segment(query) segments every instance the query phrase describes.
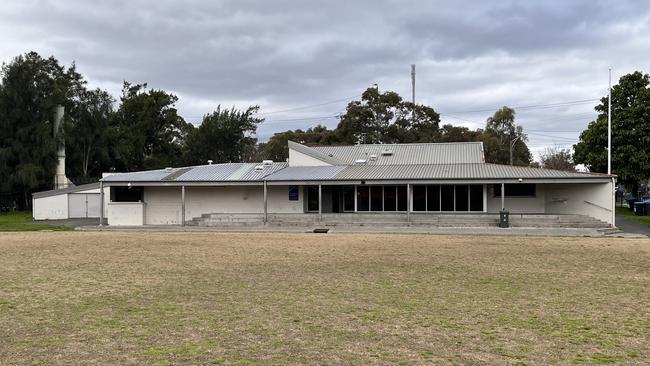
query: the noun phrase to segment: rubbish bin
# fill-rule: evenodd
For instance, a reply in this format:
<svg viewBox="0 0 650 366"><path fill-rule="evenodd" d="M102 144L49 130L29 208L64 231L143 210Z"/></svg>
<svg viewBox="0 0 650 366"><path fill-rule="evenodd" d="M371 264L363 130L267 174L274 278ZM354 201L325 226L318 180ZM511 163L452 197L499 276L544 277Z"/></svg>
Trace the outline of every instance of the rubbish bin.
<svg viewBox="0 0 650 366"><path fill-rule="evenodd" d="M501 210L500 212L499 223L499 227L504 228L508 228L509 226L509 211L505 210Z"/></svg>
<svg viewBox="0 0 650 366"><path fill-rule="evenodd" d="M642 201L640 202L634 202L634 211L635 215L640 216L647 216L646 203Z"/></svg>

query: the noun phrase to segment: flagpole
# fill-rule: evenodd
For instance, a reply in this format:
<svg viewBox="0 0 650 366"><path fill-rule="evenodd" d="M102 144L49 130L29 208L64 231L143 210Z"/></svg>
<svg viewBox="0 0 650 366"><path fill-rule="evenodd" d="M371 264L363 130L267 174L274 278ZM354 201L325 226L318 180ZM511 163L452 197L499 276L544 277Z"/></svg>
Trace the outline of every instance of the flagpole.
<svg viewBox="0 0 650 366"><path fill-rule="evenodd" d="M611 115L611 66L609 69L609 76L608 99L608 142L607 149L608 153L607 170L607 174L610 175L611 173L611 148L612 150L611 143L612 134Z"/></svg>

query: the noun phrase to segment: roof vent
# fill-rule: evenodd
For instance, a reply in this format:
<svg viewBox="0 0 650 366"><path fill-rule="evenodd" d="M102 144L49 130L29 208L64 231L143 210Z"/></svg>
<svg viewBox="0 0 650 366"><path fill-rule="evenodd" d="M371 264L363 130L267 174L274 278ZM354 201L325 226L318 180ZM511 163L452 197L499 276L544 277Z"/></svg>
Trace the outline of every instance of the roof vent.
<svg viewBox="0 0 650 366"><path fill-rule="evenodd" d="M360 164L358 165L365 164L366 164L367 160L366 162L366 159L357 159L356 161L355 159L355 164Z"/></svg>
<svg viewBox="0 0 650 366"><path fill-rule="evenodd" d="M263 160L262 163L263 166L269 166L273 165L273 160Z"/></svg>
<svg viewBox="0 0 650 366"><path fill-rule="evenodd" d="M173 168L171 167L167 167L166 166L165 171L169 172L172 171Z"/></svg>
<svg viewBox="0 0 650 366"><path fill-rule="evenodd" d="M264 166L262 165L257 165L256 167L255 165L255 169L256 171L260 171L264 170Z"/></svg>
<svg viewBox="0 0 650 366"><path fill-rule="evenodd" d="M207 160L208 165L212 165L213 164L213 160Z"/></svg>
<svg viewBox="0 0 650 366"><path fill-rule="evenodd" d="M372 154L369 156L369 160L371 161L375 161L377 160L377 156L376 154Z"/></svg>
<svg viewBox="0 0 650 366"><path fill-rule="evenodd" d="M383 150L381 153L382 156L391 156L393 155L393 151L391 150Z"/></svg>

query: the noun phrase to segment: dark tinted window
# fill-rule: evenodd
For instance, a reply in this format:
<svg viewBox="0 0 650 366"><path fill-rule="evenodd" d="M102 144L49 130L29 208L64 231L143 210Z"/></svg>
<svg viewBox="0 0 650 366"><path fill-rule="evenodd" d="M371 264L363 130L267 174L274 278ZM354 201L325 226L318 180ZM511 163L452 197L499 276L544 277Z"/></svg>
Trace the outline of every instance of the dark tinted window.
<svg viewBox="0 0 650 366"><path fill-rule="evenodd" d="M413 211L426 211L426 186L417 185L412 187L413 191Z"/></svg>
<svg viewBox="0 0 650 366"><path fill-rule="evenodd" d="M307 207L308 211L318 211L319 209L319 191L318 186L307 186L307 202L308 206Z"/></svg>
<svg viewBox="0 0 650 366"><path fill-rule="evenodd" d="M357 210L360 211L369 211L370 206L369 197L369 187L367 186L358 186L357 189Z"/></svg>
<svg viewBox="0 0 650 366"><path fill-rule="evenodd" d="M288 189L288 195L289 201L298 201L299 199L299 187L297 186L289 186Z"/></svg>
<svg viewBox="0 0 650 366"><path fill-rule="evenodd" d="M441 211L454 211L454 185L442 185L440 189L441 189Z"/></svg>
<svg viewBox="0 0 650 366"><path fill-rule="evenodd" d="M396 188L398 187L392 186L384 186L384 211L396 211L397 207L396 202L397 195L396 194Z"/></svg>
<svg viewBox="0 0 650 366"><path fill-rule="evenodd" d="M469 211L469 190L467 185L455 185L456 193L456 202L455 211Z"/></svg>
<svg viewBox="0 0 650 366"><path fill-rule="evenodd" d="M536 194L536 184L525 184L505 184L505 197L534 197ZM493 186L494 190L494 197L501 197L501 184L496 184Z"/></svg>
<svg viewBox="0 0 650 366"><path fill-rule="evenodd" d="M111 201L116 202L143 202L143 187L137 187L133 186L131 187L111 187L110 191L111 193Z"/></svg>
<svg viewBox="0 0 650 366"><path fill-rule="evenodd" d="M383 191L382 186L372 186L371 189L371 211L382 211L383 209Z"/></svg>
<svg viewBox="0 0 650 366"><path fill-rule="evenodd" d="M483 211L483 185L469 185L470 195L470 211Z"/></svg>
<svg viewBox="0 0 650 366"><path fill-rule="evenodd" d="M431 185L427 187L427 211L440 211L440 185Z"/></svg>
<svg viewBox="0 0 650 366"><path fill-rule="evenodd" d="M406 211L407 209L408 202L407 193L407 187L405 186L398 186L397 189L397 207L399 211Z"/></svg>
<svg viewBox="0 0 650 366"><path fill-rule="evenodd" d="M344 211L354 211L355 207L354 206L354 186L344 186L343 188L344 204Z"/></svg>

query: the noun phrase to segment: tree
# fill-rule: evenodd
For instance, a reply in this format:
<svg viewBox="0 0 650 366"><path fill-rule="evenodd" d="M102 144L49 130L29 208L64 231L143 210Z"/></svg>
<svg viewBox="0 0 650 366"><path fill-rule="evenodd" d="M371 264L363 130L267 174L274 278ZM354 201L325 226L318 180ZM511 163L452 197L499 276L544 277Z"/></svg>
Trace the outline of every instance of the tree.
<svg viewBox="0 0 650 366"><path fill-rule="evenodd" d="M513 152L513 165L529 165L531 161L531 154L526 144L528 139L526 135L523 131L523 127L515 123L515 110L505 106L495 112L493 116L488 118L486 124L482 139L484 143L485 155L486 162L498 164L510 164L510 146L514 141Z"/></svg>
<svg viewBox="0 0 650 366"><path fill-rule="evenodd" d="M550 169L570 171L575 171L575 165L573 161L573 157L570 149L562 149L556 146L552 147L546 147L543 153L540 154L541 168Z"/></svg>
<svg viewBox="0 0 650 366"><path fill-rule="evenodd" d="M305 131L299 129L294 131L291 130L274 134L261 148L262 158L277 161L285 161L288 157L288 142L289 140L308 145L333 145L338 144L338 140L334 130L329 130L326 126L318 125L315 127L309 128Z"/></svg>
<svg viewBox="0 0 650 366"><path fill-rule="evenodd" d="M650 178L650 76L638 71L620 77L619 83L612 88L612 173L617 175L620 182L632 192L636 192L640 183ZM605 173L607 166L607 128L608 96L601 98L601 103L594 108L599 113L597 119L589 124L586 130L581 133L579 142L574 147L575 153L574 158L576 163L583 164L591 171Z"/></svg>
<svg viewBox="0 0 650 366"><path fill-rule="evenodd" d="M405 101L397 93L389 91L382 93L376 88L372 87L363 92L361 101L353 101L348 104L346 111L337 127L336 132L338 141L349 144L360 143L394 143L433 142L438 138L439 115L431 107L420 105L415 105L411 102Z"/></svg>
<svg viewBox="0 0 650 366"><path fill-rule="evenodd" d="M122 90L121 105L112 118L110 123L112 130L110 136L112 149L111 154L117 170L126 171L132 171L163 168L169 166L178 165L182 160L184 140L193 127L184 121L182 117L178 115L175 105L178 99L175 95L156 89L147 90L147 84L132 84L125 82Z"/></svg>
<svg viewBox="0 0 650 366"><path fill-rule="evenodd" d="M112 117L114 98L107 92L100 89L90 90L83 89L80 93L76 102L68 113L68 120L65 137L66 149L67 176L74 178L82 177L90 180L100 177L105 168L109 167L108 136L109 121Z"/></svg>
<svg viewBox="0 0 650 366"><path fill-rule="evenodd" d="M54 135L53 115L55 106L61 104L68 110L73 105L73 98L83 86L84 82L80 74L76 72L75 64L65 69L54 57L43 58L34 51L15 57L9 64L2 64L2 79L0 85L0 178L0 192L9 192L21 196L20 205L22 209L30 205L29 195L32 191L52 188L57 161L56 153L59 141Z"/></svg>
<svg viewBox="0 0 650 366"><path fill-rule="evenodd" d="M481 141L482 135L481 131L470 130L469 128L462 126L454 126L450 124L446 124L441 127L440 132L440 136L437 142L466 142Z"/></svg>
<svg viewBox="0 0 650 366"><path fill-rule="evenodd" d="M220 163L246 161L247 156L250 156L257 140L254 136L258 125L264 120L255 116L260 107L252 106L243 111L233 108L229 110L222 110L219 105L215 111L204 116L201 125L189 133L185 146L185 164L205 164L207 160L212 160L216 163Z"/></svg>

